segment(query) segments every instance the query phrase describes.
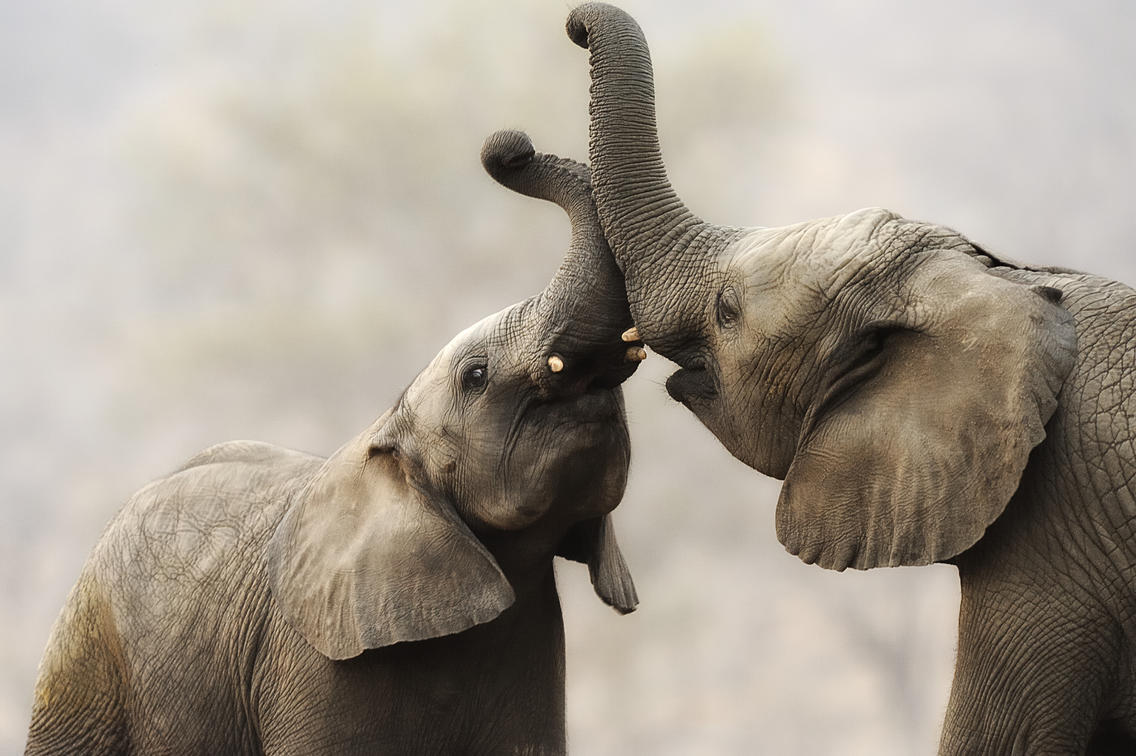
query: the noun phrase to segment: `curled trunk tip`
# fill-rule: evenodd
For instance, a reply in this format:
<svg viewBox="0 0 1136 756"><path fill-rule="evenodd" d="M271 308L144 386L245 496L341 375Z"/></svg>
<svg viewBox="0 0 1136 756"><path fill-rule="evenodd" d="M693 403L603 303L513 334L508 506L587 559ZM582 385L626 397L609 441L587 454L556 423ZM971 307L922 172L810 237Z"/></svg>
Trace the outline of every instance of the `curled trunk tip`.
<svg viewBox="0 0 1136 756"><path fill-rule="evenodd" d="M591 198L590 172L587 166L574 160L536 152L528 135L516 130L503 130L494 133L485 141L481 156L483 166L494 180L513 191L532 197L554 202L568 214L575 230L591 226L600 229Z"/></svg>
<svg viewBox="0 0 1136 756"><path fill-rule="evenodd" d="M617 23L630 26L638 30L638 25L632 17L620 8L603 2L589 2L577 6L570 12L566 24L566 32L571 41L581 48L589 49L589 30L592 25L598 22ZM641 29L638 34L642 35Z"/></svg>
<svg viewBox="0 0 1136 756"><path fill-rule="evenodd" d="M592 4L588 3L577 7L570 12L566 24L566 31L568 36L571 41L580 47L586 49L588 48L588 38L587 25L585 19L585 15Z"/></svg>
<svg viewBox="0 0 1136 756"><path fill-rule="evenodd" d="M506 179L510 174L523 168L530 163L536 154L531 139L523 132L515 130L499 130L486 139L481 152L481 161L484 168L495 180L507 186Z"/></svg>

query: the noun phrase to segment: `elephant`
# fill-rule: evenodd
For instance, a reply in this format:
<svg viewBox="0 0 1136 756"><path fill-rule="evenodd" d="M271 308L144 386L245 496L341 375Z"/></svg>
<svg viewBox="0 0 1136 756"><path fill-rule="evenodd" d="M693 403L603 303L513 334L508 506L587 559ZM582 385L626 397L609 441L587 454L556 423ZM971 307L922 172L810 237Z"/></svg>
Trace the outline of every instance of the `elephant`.
<svg viewBox="0 0 1136 756"><path fill-rule="evenodd" d="M776 536L800 560L834 570L949 563L959 571L961 595L956 666L940 742L943 754L1136 752L1136 291L1121 283L1064 268L1031 266L991 252L951 229L874 208L778 228L715 226L694 215L671 187L660 151L651 58L643 31L625 11L599 2L572 9L566 25L569 39L589 51L591 81L589 158L595 202L607 240L622 272L637 337L679 367L665 382L668 394L691 411L734 456L757 471L783 481L776 508Z"/></svg>
<svg viewBox="0 0 1136 756"><path fill-rule="evenodd" d="M621 387L645 353L618 338L631 324L622 281L596 219L585 166L536 152L525 134L502 131L486 140L481 161L495 180L519 192L558 203L572 221L572 243L561 267L543 292L475 323L451 340L377 421L326 459L258 442L233 441L205 449L173 473L142 488L113 519L77 580L48 642L35 691L27 753L561 753L565 751L564 632L553 569L555 554L586 563L597 595L622 614L639 602L609 517L624 491L631 452Z"/></svg>

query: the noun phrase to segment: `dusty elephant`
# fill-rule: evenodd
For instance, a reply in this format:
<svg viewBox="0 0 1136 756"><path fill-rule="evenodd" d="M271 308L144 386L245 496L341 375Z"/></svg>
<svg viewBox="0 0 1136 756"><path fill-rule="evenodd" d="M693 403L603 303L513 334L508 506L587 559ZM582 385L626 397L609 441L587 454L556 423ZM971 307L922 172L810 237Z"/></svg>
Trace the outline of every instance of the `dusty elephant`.
<svg viewBox="0 0 1136 756"><path fill-rule="evenodd" d="M498 181L527 194L555 201L568 211L574 228L570 252L544 292L478 322L454 338L412 382L393 408L327 460L257 442L231 442L210 448L137 493L111 523L80 576L52 633L36 687L28 753L236 753L557 753L565 751L563 626L551 562L556 553L588 563L597 594L622 613L634 609L638 599L607 516L622 496L630 457L620 386L637 365L618 335L631 324L621 280L598 226L583 165L535 153L524 135L503 132L487 140L482 162Z"/></svg>
<svg viewBox="0 0 1136 756"><path fill-rule="evenodd" d="M784 480L776 515L777 536L792 554L832 570L952 562L959 570L962 594L956 671L940 747L943 753L1068 753L1136 750L1136 533L1136 292L1120 283L1068 270L1030 267L988 252L952 230L875 209L775 229L713 226L692 215L670 186L659 151L650 53L637 23L617 8L594 2L573 10L566 25L571 40L591 51L591 159L595 200L606 235L624 275L633 318L643 341L681 367L666 383L671 396L689 408L737 458L759 471Z"/></svg>

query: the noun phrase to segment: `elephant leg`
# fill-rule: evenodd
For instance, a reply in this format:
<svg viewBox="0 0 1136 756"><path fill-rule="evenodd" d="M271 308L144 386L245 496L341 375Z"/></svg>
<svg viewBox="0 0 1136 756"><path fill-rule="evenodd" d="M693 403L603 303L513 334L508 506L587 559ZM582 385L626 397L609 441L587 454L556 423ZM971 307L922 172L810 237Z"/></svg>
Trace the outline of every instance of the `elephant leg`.
<svg viewBox="0 0 1136 756"><path fill-rule="evenodd" d="M128 736L124 705L125 677L120 643L105 597L91 581L84 577L77 584L54 628L39 671L26 750L27 754L69 753L108 754L125 752L128 748Z"/></svg>
<svg viewBox="0 0 1136 756"><path fill-rule="evenodd" d="M1087 599L1087 593L1063 586L1070 576L1044 578L1018 570L1010 571L1003 565L994 581L968 575L961 569L962 596L956 668L940 746L940 754L1062 754L1085 753L1114 689L1122 645L1120 628L1102 607Z"/></svg>

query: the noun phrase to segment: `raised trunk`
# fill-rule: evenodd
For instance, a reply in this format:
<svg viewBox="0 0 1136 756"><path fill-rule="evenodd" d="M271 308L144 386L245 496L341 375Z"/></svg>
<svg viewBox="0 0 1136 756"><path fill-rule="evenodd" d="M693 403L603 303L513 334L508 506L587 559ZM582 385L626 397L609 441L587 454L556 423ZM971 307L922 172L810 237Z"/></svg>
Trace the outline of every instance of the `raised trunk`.
<svg viewBox="0 0 1136 756"><path fill-rule="evenodd" d="M694 236L704 224L678 198L670 184L662 160L657 131L652 66L648 45L636 21L620 9L601 3L590 3L577 7L569 17L566 28L573 42L591 51L590 149L588 154L594 172L593 181L596 200L612 250L622 266L660 253L659 249L672 247L684 237Z"/></svg>
<svg viewBox="0 0 1136 756"><path fill-rule="evenodd" d="M568 214L572 229L569 249L561 266L547 287L532 301L537 323L529 325L538 337L536 372L548 370L548 359L554 357L562 362L554 371L587 384L598 377L605 383L619 383L633 372L635 361L627 359L628 345L619 338L632 324L622 275L608 248L593 202L588 167L573 160L535 152L528 135L515 131L500 131L489 137L482 151L482 163L489 174L502 185L523 194L556 203Z"/></svg>
<svg viewBox="0 0 1136 756"><path fill-rule="evenodd" d="M703 294L691 288L691 281L701 281L716 252L738 234L736 230L714 226L699 219L681 201L669 183L661 156L656 121L652 66L648 47L638 24L622 10L602 3L589 3L572 10L567 23L567 33L575 43L591 51L590 155L595 201L607 239L626 278L632 313L646 341L668 357L672 347L689 339L702 324Z"/></svg>

